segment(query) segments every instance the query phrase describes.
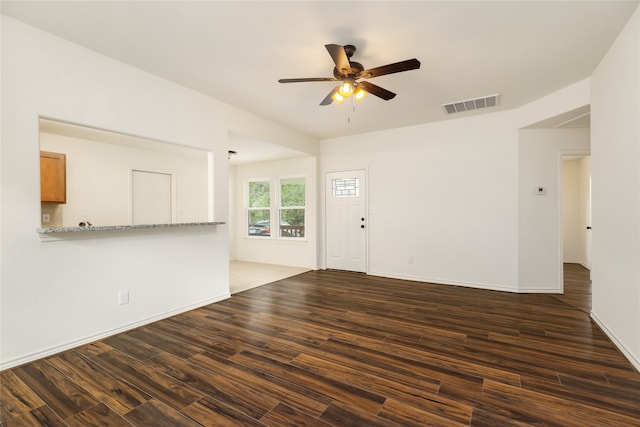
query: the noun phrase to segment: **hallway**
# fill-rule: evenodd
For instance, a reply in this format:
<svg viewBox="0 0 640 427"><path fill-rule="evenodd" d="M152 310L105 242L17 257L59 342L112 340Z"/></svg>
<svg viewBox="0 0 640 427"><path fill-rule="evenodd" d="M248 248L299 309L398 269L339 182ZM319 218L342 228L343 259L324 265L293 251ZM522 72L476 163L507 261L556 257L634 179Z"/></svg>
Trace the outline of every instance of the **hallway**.
<svg viewBox="0 0 640 427"><path fill-rule="evenodd" d="M553 295L554 298L586 313L590 313L592 305L592 297L590 275L590 271L581 265L573 263L564 263L564 294L560 295Z"/></svg>

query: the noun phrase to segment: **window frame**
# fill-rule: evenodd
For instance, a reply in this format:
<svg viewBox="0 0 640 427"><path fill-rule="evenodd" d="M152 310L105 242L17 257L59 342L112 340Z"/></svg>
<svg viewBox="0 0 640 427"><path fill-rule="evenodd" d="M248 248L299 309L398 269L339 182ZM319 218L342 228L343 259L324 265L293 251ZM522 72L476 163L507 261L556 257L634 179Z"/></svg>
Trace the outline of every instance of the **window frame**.
<svg viewBox="0 0 640 427"><path fill-rule="evenodd" d="M291 175L289 176L283 176L276 179L277 184L275 188L277 205L275 208L277 211L277 234L276 238L281 240L296 241L306 241L307 237L307 211L306 207L307 199L307 179L306 175ZM281 223L282 219L281 215L283 210L293 210L295 209L304 211L303 221L304 231L304 235L300 237L296 237L282 236L282 225ZM302 180L304 185L304 205L300 206L282 206L282 189L283 181L291 180L295 180L298 179Z"/></svg>

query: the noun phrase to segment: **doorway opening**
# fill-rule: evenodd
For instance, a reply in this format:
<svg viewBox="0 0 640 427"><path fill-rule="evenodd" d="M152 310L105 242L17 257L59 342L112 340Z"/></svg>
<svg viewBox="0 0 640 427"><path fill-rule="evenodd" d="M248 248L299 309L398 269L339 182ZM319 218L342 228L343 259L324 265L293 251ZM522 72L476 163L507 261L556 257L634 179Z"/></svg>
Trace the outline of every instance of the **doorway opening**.
<svg viewBox="0 0 640 427"><path fill-rule="evenodd" d="M561 220L562 232L560 237L562 241L561 259L563 274L563 292L566 302L584 311L591 312L591 286L590 282L591 254L591 156L587 154L564 154L562 158L562 192L561 207L562 215Z"/></svg>

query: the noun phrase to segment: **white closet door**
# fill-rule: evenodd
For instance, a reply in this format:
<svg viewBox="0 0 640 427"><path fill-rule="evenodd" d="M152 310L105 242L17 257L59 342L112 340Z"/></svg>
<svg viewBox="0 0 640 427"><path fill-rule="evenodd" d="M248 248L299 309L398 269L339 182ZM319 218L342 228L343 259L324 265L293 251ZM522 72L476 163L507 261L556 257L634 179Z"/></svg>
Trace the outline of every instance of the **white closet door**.
<svg viewBox="0 0 640 427"><path fill-rule="evenodd" d="M172 222L171 174L152 172L148 171L132 170L132 225L147 224L167 224Z"/></svg>

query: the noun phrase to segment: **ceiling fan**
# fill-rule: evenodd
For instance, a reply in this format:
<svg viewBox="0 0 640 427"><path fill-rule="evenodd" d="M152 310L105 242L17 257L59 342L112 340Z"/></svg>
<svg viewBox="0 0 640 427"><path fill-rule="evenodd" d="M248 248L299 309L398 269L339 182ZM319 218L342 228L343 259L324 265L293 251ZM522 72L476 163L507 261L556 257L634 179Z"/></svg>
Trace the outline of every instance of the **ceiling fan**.
<svg viewBox="0 0 640 427"><path fill-rule="evenodd" d="M323 100L319 105L323 106L328 105L335 101L339 103L352 96L358 100L370 93L386 101L394 98L396 94L376 85L366 81L358 81L362 79L367 79L384 75L407 71L420 68L420 62L415 58L365 70L361 63L350 60L357 49L352 45L345 45L327 44L325 46L335 64L333 72L334 77L279 79L280 83L314 82L321 81L341 81L340 85L334 88Z"/></svg>

